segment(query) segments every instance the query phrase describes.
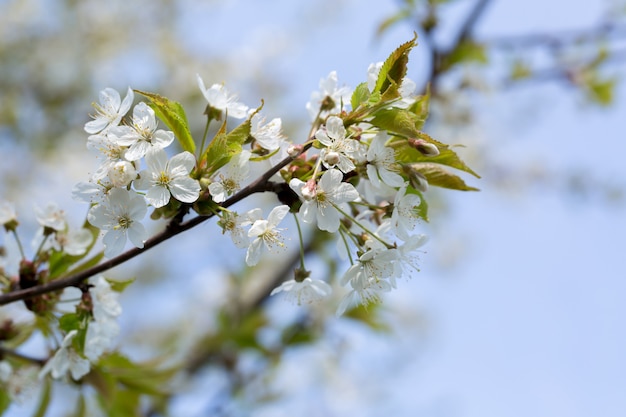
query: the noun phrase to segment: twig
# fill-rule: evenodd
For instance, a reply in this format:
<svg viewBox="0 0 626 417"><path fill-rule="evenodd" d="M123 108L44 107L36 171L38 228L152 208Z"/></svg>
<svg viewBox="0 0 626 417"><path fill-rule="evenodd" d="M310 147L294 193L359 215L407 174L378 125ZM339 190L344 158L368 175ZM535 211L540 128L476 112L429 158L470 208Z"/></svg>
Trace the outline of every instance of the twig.
<svg viewBox="0 0 626 417"><path fill-rule="evenodd" d="M42 366L46 363L46 359L35 358L4 347L0 345L0 359L5 356L11 356L21 360L27 361L38 365Z"/></svg>
<svg viewBox="0 0 626 417"><path fill-rule="evenodd" d="M157 234L146 241L143 248L133 248L119 255L93 267L62 279L24 289L14 291L0 295L0 306L13 302L30 298L39 295L60 290L67 287L75 286L90 277L108 270L129 260L141 254L176 235L192 228L212 218L214 214L194 217L186 222L179 223L177 219L170 221L164 231ZM297 156L310 148L311 144L305 145L299 154L293 157L289 156L285 158L262 175L256 180L241 190L223 203L222 207L227 208L255 193L272 190L268 181L274 174L294 160Z"/></svg>

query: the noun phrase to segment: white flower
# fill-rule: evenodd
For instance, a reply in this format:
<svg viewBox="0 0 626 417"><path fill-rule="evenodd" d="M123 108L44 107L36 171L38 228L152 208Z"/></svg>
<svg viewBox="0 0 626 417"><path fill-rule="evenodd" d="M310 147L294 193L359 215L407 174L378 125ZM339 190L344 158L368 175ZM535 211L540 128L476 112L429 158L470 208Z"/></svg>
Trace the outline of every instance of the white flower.
<svg viewBox="0 0 626 417"><path fill-rule="evenodd" d="M248 108L247 106L236 101L237 97L229 94L226 88L220 84L213 84L210 88L206 88L201 76L197 75L198 84L201 91L210 106L223 112L227 112L228 116L238 119L246 118Z"/></svg>
<svg viewBox="0 0 626 417"><path fill-rule="evenodd" d="M404 183L403 178L395 172L396 168L395 153L392 148L385 146L387 136L383 131L374 137L371 142L367 154L367 171L368 177L372 184L376 188L381 188L381 182L391 187L401 187Z"/></svg>
<svg viewBox="0 0 626 417"><path fill-rule="evenodd" d="M88 373L90 369L90 362L86 359L80 356L74 349L72 345L72 340L77 334L77 330L71 330L65 337L60 348L55 354L44 366L40 372L39 377L43 378L46 374L50 373L53 378L56 379L63 377L69 370L73 379L78 380Z"/></svg>
<svg viewBox="0 0 626 417"><path fill-rule="evenodd" d="M258 112L251 117L251 129L250 134L259 144L262 148L273 151L279 148L282 137L281 128L282 130L282 122L280 118L273 118L270 122L265 124L265 119Z"/></svg>
<svg viewBox="0 0 626 417"><path fill-rule="evenodd" d="M75 230L65 230L55 232L53 237L46 238L44 235L44 230L42 227L37 233L33 241L33 247L37 248L40 246L42 239L47 238L41 249L45 251L52 249L65 252L66 254L76 256L84 254L89 246L93 242L93 237L91 233L88 229L82 228Z"/></svg>
<svg viewBox="0 0 626 417"><path fill-rule="evenodd" d="M26 404L30 401L32 401L38 385L37 382L38 367L33 366L23 365L15 370L14 371L8 361L0 361L0 383L4 383L4 387L12 400L19 404Z"/></svg>
<svg viewBox="0 0 626 417"><path fill-rule="evenodd" d="M0 224L5 225L13 222L17 222L17 216L15 210L14 204L7 202L0 202Z"/></svg>
<svg viewBox="0 0 626 417"><path fill-rule="evenodd" d="M265 246L272 253L276 247L283 248L284 244L281 236L279 232L281 230L276 227L289 211L289 206L285 205L281 205L274 208L270 213L267 220L256 220L248 232L248 237L255 239L249 245L246 257L246 262L249 266L253 266L257 264L260 258L262 246Z"/></svg>
<svg viewBox="0 0 626 417"><path fill-rule="evenodd" d="M391 218L391 226L398 237L404 241L406 241L409 237L408 231L412 231L415 227L420 219L420 207L422 203L421 198L415 194L405 194L409 183L405 183L398 191L394 199L394 206Z"/></svg>
<svg viewBox="0 0 626 417"><path fill-rule="evenodd" d="M41 208L36 206L34 209L38 223L42 226L58 231L64 230L66 227L66 222L65 215L64 211L59 208L56 203L48 203L45 208Z"/></svg>
<svg viewBox="0 0 626 417"><path fill-rule="evenodd" d="M278 287L273 290L270 295L274 295L284 291L285 295L285 299L292 303L296 303L299 305L313 303L329 296L332 291L331 287L326 282L319 280L313 280L309 278L305 278L301 283L292 279L284 282Z"/></svg>
<svg viewBox="0 0 626 417"><path fill-rule="evenodd" d="M174 132L157 129L157 123L154 110L149 107L146 103L140 102L134 107L133 111L132 126L122 126L111 129L108 136L111 141L120 146L129 146L124 155L127 160L134 161L144 157L150 149L162 149L170 145L174 139Z"/></svg>
<svg viewBox="0 0 626 417"><path fill-rule="evenodd" d="M109 192L114 187L108 180L104 179L96 182L82 182L75 184L72 190L72 198L75 200L91 204L98 203L102 203L105 199Z"/></svg>
<svg viewBox="0 0 626 417"><path fill-rule="evenodd" d="M199 198L200 186L199 182L189 176L195 165L195 157L190 153L186 151L178 154L174 156L168 161L165 151L158 149L149 152L145 157L147 169L140 172L140 177L134 184L137 189L142 190L148 190L145 197L151 205L157 208L165 206L169 201L171 195L178 200L184 203L190 203L194 202Z"/></svg>
<svg viewBox="0 0 626 417"><path fill-rule="evenodd" d="M250 225L256 221L262 219L262 213L260 208L255 208L242 215L232 211L224 211L218 223L218 225L222 227L223 233L229 232L232 240L236 247L242 249L249 246L249 240L247 232L242 227Z"/></svg>
<svg viewBox="0 0 626 417"><path fill-rule="evenodd" d="M120 328L117 322L117 318L122 312L122 308L118 301L118 293L112 290L108 281L99 274L95 279L95 285L90 290L93 306L93 313L94 321L90 321L87 331L84 351L85 355L92 361L96 361L106 350L110 348L115 338L119 333Z"/></svg>
<svg viewBox="0 0 626 417"><path fill-rule="evenodd" d="M328 168L334 168L335 166L344 173L354 170L355 166L350 157L352 153L356 151L358 147L358 142L353 139L345 138L346 132L342 119L336 116L332 116L327 119L325 128L319 129L315 135L316 139L326 147L322 149L320 156L325 167Z"/></svg>
<svg viewBox="0 0 626 417"><path fill-rule="evenodd" d="M9 362L8 362L4 360L0 361L0 382L4 382L2 383L8 382L11 376L12 372L12 368Z"/></svg>
<svg viewBox="0 0 626 417"><path fill-rule="evenodd" d="M428 239L426 235L422 234L418 234L409 237L404 244L400 245L397 250L398 260L395 264L396 270L394 275L398 277L409 276L415 271L419 271L417 252L421 252L417 250L426 243Z"/></svg>
<svg viewBox="0 0 626 417"><path fill-rule="evenodd" d="M142 248L147 236L147 232L144 226L141 222L147 211L147 206L144 198L123 188L116 188L111 190L104 202L91 208L88 214L88 221L93 225L101 229L106 231L103 239L105 256L110 258L121 253L124 248L127 237L135 247Z"/></svg>
<svg viewBox="0 0 626 417"><path fill-rule="evenodd" d="M96 282L90 289L90 293L92 298L94 319L99 322L105 321L109 319L116 319L122 312L122 308L118 300L119 293L113 291L109 282L102 276L99 275L91 279Z"/></svg>
<svg viewBox="0 0 626 417"><path fill-rule="evenodd" d="M90 135L87 141L87 148L91 151L95 153L99 161L98 167L92 176L93 180L98 181L107 178L107 176L112 167L118 162L124 160L124 155L127 148L116 143L110 138L115 137L110 131L108 135Z"/></svg>
<svg viewBox="0 0 626 417"><path fill-rule="evenodd" d="M386 249L374 248L367 251L360 256L357 262L348 269L342 278L341 283L343 285L350 283L352 291L345 296L338 308L337 315L341 315L350 306L357 302L366 305L370 303L379 301L381 292L388 292L396 285L393 281L396 270L395 265L398 255L396 249Z"/></svg>
<svg viewBox="0 0 626 417"><path fill-rule="evenodd" d="M93 104L97 113L92 121L85 123L84 130L90 134L96 134L113 126L117 126L120 122L122 118L129 110L134 98L134 94L131 88L128 87L126 96L122 102L119 93L115 90L111 88L107 88L101 91L99 95L100 99L100 104Z"/></svg>
<svg viewBox="0 0 626 417"><path fill-rule="evenodd" d="M318 183L313 180L308 181L307 183L295 178L290 181L289 186L304 200L299 212L304 222L309 223L316 223L319 229L334 233L339 229L340 221L340 214L335 207L336 206L343 203L357 200L360 196L352 184L342 182L343 175L338 169L330 169L323 174Z"/></svg>
<svg viewBox="0 0 626 417"><path fill-rule="evenodd" d="M108 173L108 177L114 187L127 187L131 182L137 178L137 172L135 166L132 162L126 161L118 161L112 165L109 169Z"/></svg>
<svg viewBox="0 0 626 417"><path fill-rule="evenodd" d="M306 108L312 120L316 118L324 101L330 99L333 107L324 109L326 113L335 114L340 113L342 109L342 104L349 104L351 93L350 89L346 87L337 88L338 80L336 71L331 71L327 78L320 80L319 85L320 91L312 92L310 101L306 104Z"/></svg>
<svg viewBox="0 0 626 417"><path fill-rule="evenodd" d="M249 172L249 161L251 154L249 150L243 150L242 152L235 156L223 167L218 175L219 179L211 183L208 188L211 195L216 203L221 203L241 188L241 184L246 178Z"/></svg>

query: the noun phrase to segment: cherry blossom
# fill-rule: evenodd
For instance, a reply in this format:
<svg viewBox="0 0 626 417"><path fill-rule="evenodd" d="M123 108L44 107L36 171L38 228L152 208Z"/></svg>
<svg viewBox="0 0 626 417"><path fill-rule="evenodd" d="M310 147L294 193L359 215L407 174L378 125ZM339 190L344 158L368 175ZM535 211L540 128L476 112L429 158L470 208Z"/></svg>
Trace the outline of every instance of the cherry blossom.
<svg viewBox="0 0 626 417"><path fill-rule="evenodd" d="M253 266L257 264L260 258L261 250L263 246L272 253L279 248L284 248L283 239L277 226L289 211L289 206L285 205L274 207L268 216L267 220L256 220L251 227L248 233L248 237L255 239L250 243L246 256L246 262L249 266Z"/></svg>
<svg viewBox="0 0 626 417"><path fill-rule="evenodd" d="M248 107L241 103L237 102L237 97L229 94L228 90L221 84L213 84L210 88L206 88L201 76L197 75L198 85L209 106L222 112L226 112L231 117L237 119L241 119L247 116Z"/></svg>
<svg viewBox="0 0 626 417"><path fill-rule="evenodd" d="M339 229L340 223L340 214L336 207L343 203L357 200L360 197L353 185L343 182L343 174L338 169L330 169L323 174L317 184L313 179L305 183L299 179L295 178L290 181L289 185L301 198L303 202L299 212L304 222L309 223L316 223L319 229L334 233Z"/></svg>
<svg viewBox="0 0 626 417"><path fill-rule="evenodd" d="M147 206L144 198L130 191L120 188L112 189L104 202L91 208L88 214L88 221L93 225L105 231L103 239L105 256L110 258L121 253L124 248L127 237L135 247L142 248L145 240L147 239L147 232L144 226L140 221L144 218L147 211Z"/></svg>
<svg viewBox="0 0 626 417"><path fill-rule="evenodd" d="M284 282L278 287L273 290L269 295L275 295L282 292L286 300L287 300L298 305L314 303L327 297L332 293L332 288L326 282L319 280L314 280L310 278L306 278L299 282L293 279Z"/></svg>
<svg viewBox="0 0 626 417"><path fill-rule="evenodd" d="M121 126L111 129L108 136L111 141L117 145L130 147L125 152L124 157L129 161L134 161L144 157L150 149L162 149L170 145L174 139L174 132L157 129L157 124L154 110L149 107L146 103L140 102L133 108L132 126Z"/></svg>
<svg viewBox="0 0 626 417"><path fill-rule="evenodd" d="M346 137L346 131L342 119L336 116L332 116L327 119L325 127L317 131L315 135L316 139L326 147L322 149L320 156L325 167L330 168L336 167L341 171L345 173L354 170L355 166L351 159L351 154L357 151L359 145L357 141Z"/></svg>
<svg viewBox="0 0 626 417"><path fill-rule="evenodd" d="M72 341L79 331L75 330L71 330L65 337L60 348L57 351L52 358L48 360L40 372L39 377L42 378L49 373L54 379L58 379L66 375L68 370L74 380L79 380L90 371L90 362L75 351Z"/></svg>
<svg viewBox="0 0 626 417"><path fill-rule="evenodd" d="M134 94L131 88L128 87L126 96L122 102L119 92L111 88L107 88L101 91L99 95L100 100L99 104L94 103L93 105L96 110L96 114L93 120L85 124L84 129L88 134L95 134L108 129L113 126L117 126L120 122L122 118L128 111L134 99Z"/></svg>
<svg viewBox="0 0 626 417"><path fill-rule="evenodd" d="M161 207L166 205L169 201L171 196L184 203L193 203L199 198L200 188L199 182L189 176L195 165L195 157L190 153L185 151L174 156L168 161L167 154L162 149L159 149L148 152L145 159L147 168L139 173L140 178L133 183L138 190L148 190L145 197L153 207Z"/></svg>

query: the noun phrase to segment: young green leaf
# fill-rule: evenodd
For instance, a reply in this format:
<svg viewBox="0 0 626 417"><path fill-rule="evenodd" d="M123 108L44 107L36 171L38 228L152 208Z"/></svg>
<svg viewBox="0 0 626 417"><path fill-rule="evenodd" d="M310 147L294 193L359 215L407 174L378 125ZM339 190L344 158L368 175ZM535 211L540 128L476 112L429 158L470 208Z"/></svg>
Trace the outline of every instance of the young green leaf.
<svg viewBox="0 0 626 417"><path fill-rule="evenodd" d="M195 151L195 144L190 132L185 112L181 104L154 93L145 92L138 90L133 91L144 96L150 100L150 106L155 112L156 116L160 119L173 131L183 150L187 151L193 154Z"/></svg>
<svg viewBox="0 0 626 417"><path fill-rule="evenodd" d="M209 176L216 172L220 168L230 161L231 158L241 152L244 144L250 135L252 114L247 120L230 132L226 133L226 122L223 123L218 132L209 145L202 159L205 173Z"/></svg>
<svg viewBox="0 0 626 417"><path fill-rule="evenodd" d="M363 103L367 102L370 97L370 93L368 88L367 83L363 82L356 87L352 95L351 99L351 103L352 109L356 109Z"/></svg>
<svg viewBox="0 0 626 417"><path fill-rule="evenodd" d="M378 75L377 81L372 93L381 93L385 101L394 99L399 97L398 90L407 71L408 55L411 50L416 44L417 34L415 34L413 39L399 46L387 59L383 64Z"/></svg>
<svg viewBox="0 0 626 417"><path fill-rule="evenodd" d="M449 172L442 166L438 164L426 162L421 163L416 163L412 165L412 168L421 173L425 176L430 186L434 186L463 191L480 191L477 188L466 185L464 181L458 176Z"/></svg>

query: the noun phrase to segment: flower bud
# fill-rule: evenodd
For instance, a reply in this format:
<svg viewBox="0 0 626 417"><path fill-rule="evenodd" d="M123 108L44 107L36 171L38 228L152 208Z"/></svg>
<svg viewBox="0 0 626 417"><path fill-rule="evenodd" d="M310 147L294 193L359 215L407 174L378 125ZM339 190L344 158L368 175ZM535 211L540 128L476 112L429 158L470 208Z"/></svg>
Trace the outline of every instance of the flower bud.
<svg viewBox="0 0 626 417"><path fill-rule="evenodd" d="M324 158L324 160L328 165L329 166L333 167L339 163L340 159L340 157L339 153L334 151L329 151L331 152L327 152Z"/></svg>
<svg viewBox="0 0 626 417"><path fill-rule="evenodd" d="M290 157L294 158L298 156L302 151L303 149L303 145L299 144L291 144L287 149L287 153Z"/></svg>
<svg viewBox="0 0 626 417"><path fill-rule="evenodd" d="M312 200L316 197L317 189L317 185L315 181L311 179L302 187L301 192L304 199L308 201Z"/></svg>
<svg viewBox="0 0 626 417"><path fill-rule="evenodd" d="M418 168L420 164L419 163L415 164L402 164L402 171L407 175L410 184L413 188L422 192L426 192L428 189L428 182L425 176L420 172Z"/></svg>
<svg viewBox="0 0 626 417"><path fill-rule="evenodd" d="M109 170L108 175L110 180L114 187L119 187L119 188L128 186L130 182L137 178L137 174L136 170L134 166L131 162L125 161L119 161L112 166Z"/></svg>
<svg viewBox="0 0 626 417"><path fill-rule="evenodd" d="M439 150L437 146L422 139L416 138L410 138L408 141L410 146L417 150L425 156L432 157L439 155Z"/></svg>

